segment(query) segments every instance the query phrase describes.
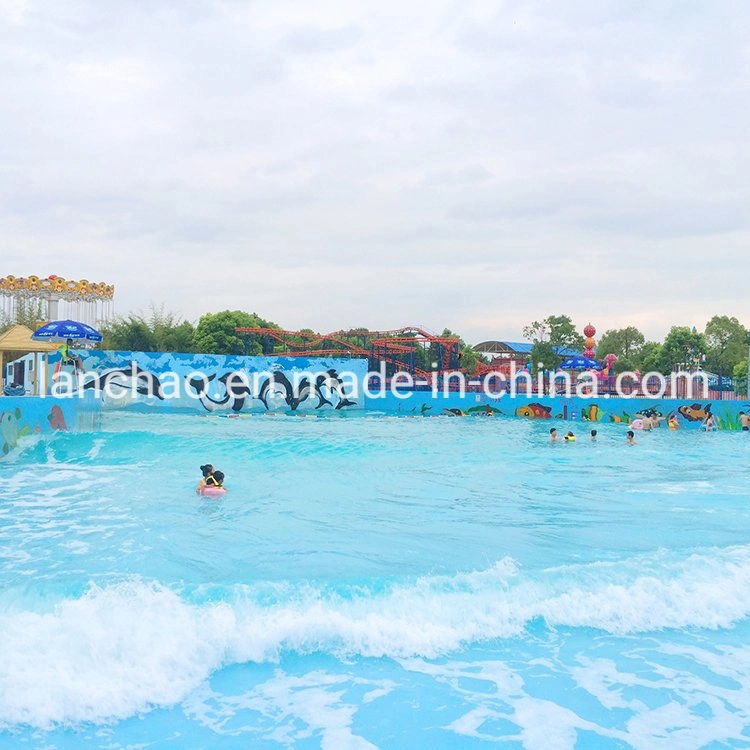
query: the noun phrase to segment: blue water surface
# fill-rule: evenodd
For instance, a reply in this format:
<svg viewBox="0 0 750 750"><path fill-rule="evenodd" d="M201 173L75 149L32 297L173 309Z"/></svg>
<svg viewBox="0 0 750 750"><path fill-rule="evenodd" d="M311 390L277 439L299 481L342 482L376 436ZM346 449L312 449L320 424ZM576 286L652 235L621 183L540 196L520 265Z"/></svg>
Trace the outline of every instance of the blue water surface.
<svg viewBox="0 0 750 750"><path fill-rule="evenodd" d="M102 432L30 439L21 454L0 466L0 620L4 657L0 662L0 747L351 748L649 748L750 747L750 533L748 498L748 433L653 430L628 447L622 425L598 425L597 441L588 439L589 424L574 424L576 443L549 443L550 420L475 417L247 416L235 418L107 413ZM195 494L199 465L208 462L224 471L229 492L218 499Z"/></svg>

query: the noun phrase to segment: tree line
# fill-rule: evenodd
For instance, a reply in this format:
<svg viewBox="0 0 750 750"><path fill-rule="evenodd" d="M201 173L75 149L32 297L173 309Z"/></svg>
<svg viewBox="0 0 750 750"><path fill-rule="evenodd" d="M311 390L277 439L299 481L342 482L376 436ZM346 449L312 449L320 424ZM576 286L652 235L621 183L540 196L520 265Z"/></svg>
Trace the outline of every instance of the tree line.
<svg viewBox="0 0 750 750"><path fill-rule="evenodd" d="M278 324L260 317L257 313L230 310L202 315L195 326L162 309L152 309L149 314L131 314L119 317L101 328L104 338L101 348L130 351L147 351L251 355L285 354L285 349L281 343L263 335L237 333L236 328L265 328L282 330ZM411 365L429 372L434 362L441 358L441 353L435 344L427 346L415 346ZM445 328L440 336L459 338L460 365L471 372L475 369L480 356L456 334ZM369 351L372 343L371 333L365 328L354 328L340 334L339 338L353 346ZM300 336L285 336L288 343L313 350L326 348L332 345L326 342L313 343L317 334L310 328L300 330ZM415 337L412 333L394 334L394 340L402 338L406 341Z"/></svg>
<svg viewBox="0 0 750 750"><path fill-rule="evenodd" d="M601 362L607 354L616 354L615 373L626 371L660 372L666 375L675 370L701 368L725 378L732 377L739 392L745 392L747 384L749 332L735 317L716 315L707 322L702 332L687 326L673 326L662 342L650 341L634 326L604 331L596 345L596 357ZM101 328L104 336L102 348L115 350L257 355L283 353L283 346L260 335L236 333L236 328L267 328L280 330L280 326L253 313L237 310L203 314L195 325L161 309L152 308L148 315L134 313L118 317ZM529 361L554 372L562 361L561 350L567 349L582 352L585 338L576 329L570 317L565 315L551 315L524 327L523 336L533 343ZM444 329L441 336L459 338L460 367L473 375L478 362L487 360L450 329ZM415 347L412 365L429 372L441 353L437 345ZM30 303L19 307L14 320L0 319L0 332L17 321L33 327L41 312ZM354 328L341 335L344 340L363 349L369 350L371 342L367 328ZM297 343L306 345L311 340L300 337ZM405 333L393 337L409 339L411 334ZM311 329L303 329L302 333L315 334Z"/></svg>
<svg viewBox="0 0 750 750"><path fill-rule="evenodd" d="M595 350L597 360L602 362L608 353L618 356L613 368L616 373L627 371L658 372L666 375L676 370L693 370L700 368L724 378L733 378L737 392L745 392L747 387L748 359L750 340L748 329L734 317L716 315L707 322L703 331L686 326L673 326L662 342L648 341L642 332L633 326L605 331L598 340ZM582 351L585 339L576 331L569 316L559 315L534 322L523 329L524 337L533 342L530 358L535 368L539 362L547 369L555 370L562 360L558 350L565 348Z"/></svg>

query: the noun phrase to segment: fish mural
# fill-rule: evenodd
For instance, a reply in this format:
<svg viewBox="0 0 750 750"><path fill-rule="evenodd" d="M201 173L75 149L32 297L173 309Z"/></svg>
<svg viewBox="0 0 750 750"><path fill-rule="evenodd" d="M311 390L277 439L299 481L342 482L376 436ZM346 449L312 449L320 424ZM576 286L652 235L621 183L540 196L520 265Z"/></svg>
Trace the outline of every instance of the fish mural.
<svg viewBox="0 0 750 750"><path fill-rule="evenodd" d="M691 405L684 405L677 408L680 415L690 422L704 421L711 411L711 402L703 406L699 403L695 403Z"/></svg>
<svg viewBox="0 0 750 750"><path fill-rule="evenodd" d="M0 440L2 440L2 452L5 456L18 445L18 440L23 436L31 432L28 426L21 427L19 423L22 416L21 408L17 408L12 411L8 411L0 413Z"/></svg>
<svg viewBox="0 0 750 750"><path fill-rule="evenodd" d="M597 404L592 404L587 407L583 407L581 410L581 416L583 420L588 421L599 421L603 418L604 414L603 412Z"/></svg>
<svg viewBox="0 0 750 750"><path fill-rule="evenodd" d="M640 419L647 418L651 418L657 416L662 418L665 416L660 410L655 407L647 407L649 408L642 409L636 412L635 417Z"/></svg>
<svg viewBox="0 0 750 750"><path fill-rule="evenodd" d="M59 405L54 405L51 410L47 418L50 424L50 428L54 431L67 431L67 428L63 412Z"/></svg>
<svg viewBox="0 0 750 750"><path fill-rule="evenodd" d="M551 418L551 407L545 406L539 403L535 402L530 404L519 407L516 410L516 416L532 418L536 418L547 419Z"/></svg>
<svg viewBox="0 0 750 750"><path fill-rule="evenodd" d="M489 416L502 415L503 413L501 410L488 404L484 405L476 406L470 408L466 411L470 414L482 416Z"/></svg>

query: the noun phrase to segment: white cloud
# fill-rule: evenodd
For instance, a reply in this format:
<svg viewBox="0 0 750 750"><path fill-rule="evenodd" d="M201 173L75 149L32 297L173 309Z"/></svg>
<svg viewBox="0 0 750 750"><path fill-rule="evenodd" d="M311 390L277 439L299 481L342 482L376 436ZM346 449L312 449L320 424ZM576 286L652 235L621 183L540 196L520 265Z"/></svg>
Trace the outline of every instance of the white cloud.
<svg viewBox="0 0 750 750"><path fill-rule="evenodd" d="M252 310L289 328L390 327L417 322L435 330L448 326L474 341L493 337L517 339L524 324L549 314L569 313L581 326L590 320L601 330L636 323L650 337L661 338L672 324L702 325L713 314L731 314L750 324L747 296L748 191L750 58L743 35L750 9L721 3L695 10L679 4L611 7L591 0L555 5L545 3L343 2L253 4L205 0L113 3L0 0L0 205L2 272L103 279L116 285L120 313L159 303L189 319L226 307Z"/></svg>

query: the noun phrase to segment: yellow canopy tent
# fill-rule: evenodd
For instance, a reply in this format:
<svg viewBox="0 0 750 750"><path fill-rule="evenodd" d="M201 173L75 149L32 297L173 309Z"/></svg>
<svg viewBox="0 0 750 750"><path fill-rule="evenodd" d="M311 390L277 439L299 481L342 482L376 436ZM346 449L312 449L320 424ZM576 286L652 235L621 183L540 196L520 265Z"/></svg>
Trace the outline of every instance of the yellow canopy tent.
<svg viewBox="0 0 750 750"><path fill-rule="evenodd" d="M58 345L44 341L36 341L31 338L33 331L24 325L16 324L0 335L0 397L2 393L2 388L4 384L5 368L5 354L14 354L16 359L30 353L44 353L43 366L46 370L48 361L48 353L57 351ZM42 358L38 357L32 380L34 395L40 395L40 390L42 383L39 377L39 369L42 364ZM46 383L46 371L44 382Z"/></svg>

